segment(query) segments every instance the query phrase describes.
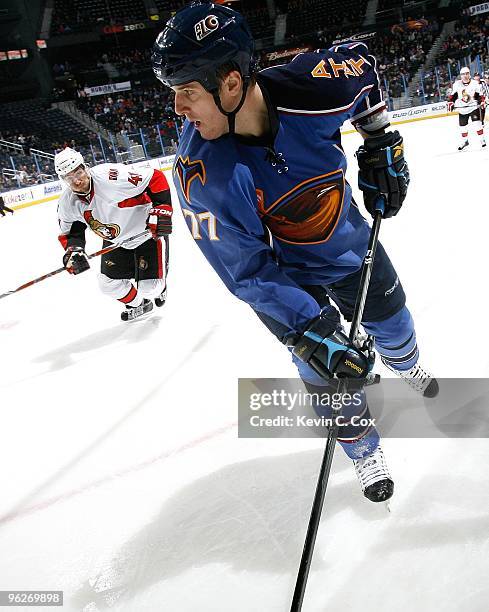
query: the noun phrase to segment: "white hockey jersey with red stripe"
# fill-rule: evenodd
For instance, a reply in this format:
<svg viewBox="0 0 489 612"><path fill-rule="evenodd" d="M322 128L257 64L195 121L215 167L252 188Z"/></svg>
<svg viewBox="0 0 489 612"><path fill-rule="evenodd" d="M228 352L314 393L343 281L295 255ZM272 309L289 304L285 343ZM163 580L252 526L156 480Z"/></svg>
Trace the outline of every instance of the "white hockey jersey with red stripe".
<svg viewBox="0 0 489 612"><path fill-rule="evenodd" d="M482 92L480 84L474 79L472 79L468 84L464 84L461 80L458 80L454 83L452 91L452 96L458 95L457 96L454 103L454 107L460 114L469 114L479 107L480 101L475 95L476 93L480 96Z"/></svg>
<svg viewBox="0 0 489 612"><path fill-rule="evenodd" d="M89 173L92 179L90 196L82 196L74 193L67 188L60 197L58 208L58 217L62 236L68 234L75 220L86 224L92 231L105 240L121 242L144 231L152 202L146 190L156 193L169 190L168 182L161 171L150 168L134 168L121 164L101 164L89 169ZM124 244L124 248L133 249L147 240L149 236L144 236Z"/></svg>

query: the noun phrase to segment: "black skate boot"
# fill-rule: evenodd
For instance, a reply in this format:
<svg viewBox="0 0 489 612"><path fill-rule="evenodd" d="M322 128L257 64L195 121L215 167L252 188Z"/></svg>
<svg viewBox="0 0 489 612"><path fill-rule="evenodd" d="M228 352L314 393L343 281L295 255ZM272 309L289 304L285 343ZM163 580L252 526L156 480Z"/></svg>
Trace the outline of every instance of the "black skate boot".
<svg viewBox="0 0 489 612"><path fill-rule="evenodd" d="M165 288L159 296L154 299L155 304L157 307L161 307L165 304L167 297L167 289L165 286Z"/></svg>
<svg viewBox="0 0 489 612"><path fill-rule="evenodd" d="M394 368L381 356L381 359L385 366L402 378L413 389L427 398L433 398L437 396L439 391L439 386L436 378L423 368L417 363L411 368L405 371L401 371Z"/></svg>
<svg viewBox="0 0 489 612"><path fill-rule="evenodd" d="M132 321L141 318L151 312L153 308L153 304L151 300L145 298L140 305L135 307L126 305L126 310L121 313L121 319L124 321Z"/></svg>
<svg viewBox="0 0 489 612"><path fill-rule="evenodd" d="M463 143L462 142L458 148L458 151L462 151L464 149L469 146L469 141L467 140L466 139Z"/></svg>
<svg viewBox="0 0 489 612"><path fill-rule="evenodd" d="M394 483L390 476L380 444L373 453L362 459L353 460L356 473L364 494L371 502L384 502L388 500L392 497L394 490Z"/></svg>

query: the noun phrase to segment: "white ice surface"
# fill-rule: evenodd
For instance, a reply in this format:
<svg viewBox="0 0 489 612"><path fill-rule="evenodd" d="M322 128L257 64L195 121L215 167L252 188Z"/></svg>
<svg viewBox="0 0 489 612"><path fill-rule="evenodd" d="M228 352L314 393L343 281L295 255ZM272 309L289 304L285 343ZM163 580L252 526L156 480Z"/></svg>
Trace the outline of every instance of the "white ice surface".
<svg viewBox="0 0 489 612"><path fill-rule="evenodd" d="M245 440L237 438L237 377L279 377L296 376L287 352L259 323L249 308L229 295L192 240L178 211L172 245L168 304L148 320L127 325L119 321L119 306L99 293L94 269L78 278L63 274L0 301L0 589L63 589L66 611L169 612L286 612L289 608L323 447L320 440ZM489 562L489 445L487 440L384 440L384 449L397 486L390 514L362 497L350 462L339 449L335 456L303 610L307 612L487 611L489 604L488 566ZM401 125L412 175L409 197L398 218L384 222L380 234L403 281L415 320L423 362L439 376L486 376L489 372L486 265L489 221L487 182L489 152L476 146L462 153L456 152L458 129L454 118ZM57 243L56 204L50 203L24 209L0 221L0 293L59 266L61 251ZM343 139L353 170L360 137L349 135ZM88 251L98 249L100 242L90 238Z"/></svg>

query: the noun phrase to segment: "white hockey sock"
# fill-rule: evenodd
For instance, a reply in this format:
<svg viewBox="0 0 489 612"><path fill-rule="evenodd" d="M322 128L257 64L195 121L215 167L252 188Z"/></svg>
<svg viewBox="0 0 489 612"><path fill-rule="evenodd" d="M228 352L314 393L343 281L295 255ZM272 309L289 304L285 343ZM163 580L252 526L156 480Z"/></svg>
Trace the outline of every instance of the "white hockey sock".
<svg viewBox="0 0 489 612"><path fill-rule="evenodd" d="M110 297L114 298L126 305L131 306L137 306L141 304L143 300L143 296L137 289L129 279L112 279L101 273L98 275L99 286L102 292Z"/></svg>
<svg viewBox="0 0 489 612"><path fill-rule="evenodd" d="M164 279L148 279L139 281L138 286L138 292L145 298L151 299L159 296L163 291L165 287L165 283Z"/></svg>
<svg viewBox="0 0 489 612"><path fill-rule="evenodd" d="M482 142L484 142L484 127L481 121L475 121L474 124L474 126L481 141Z"/></svg>

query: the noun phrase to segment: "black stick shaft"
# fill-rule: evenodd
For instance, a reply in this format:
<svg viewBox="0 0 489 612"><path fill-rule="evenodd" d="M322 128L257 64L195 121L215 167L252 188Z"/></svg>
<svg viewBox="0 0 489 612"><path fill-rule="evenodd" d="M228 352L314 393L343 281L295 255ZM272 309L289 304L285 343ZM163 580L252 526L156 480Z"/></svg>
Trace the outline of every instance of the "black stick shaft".
<svg viewBox="0 0 489 612"><path fill-rule="evenodd" d="M338 426L335 421L329 429L325 450L323 456L313 502L308 526L294 592L291 608L291 612L299 612L301 611L316 539L318 529L319 525L334 452L335 445L338 433Z"/></svg>
<svg viewBox="0 0 489 612"><path fill-rule="evenodd" d="M363 261L361 276L352 322L350 329L349 337L351 341L355 341L363 315L367 296L376 252L381 221L382 221L382 212L378 210L375 214L374 220L370 235L366 254Z"/></svg>
<svg viewBox="0 0 489 612"><path fill-rule="evenodd" d="M342 410L338 410L334 414L333 425L329 428L327 440L320 469L302 555L296 582L291 608L291 612L297 612L301 611L319 525L332 463L333 456L339 428L337 418ZM375 215L367 249L363 262L360 282L349 337L351 341L355 340L363 314L370 281L373 263L375 255L382 216L382 212L378 210ZM340 392L345 392L346 384L342 380L339 384Z"/></svg>

